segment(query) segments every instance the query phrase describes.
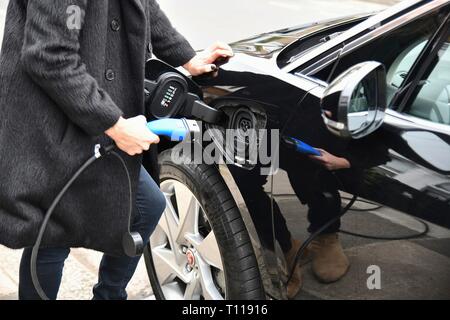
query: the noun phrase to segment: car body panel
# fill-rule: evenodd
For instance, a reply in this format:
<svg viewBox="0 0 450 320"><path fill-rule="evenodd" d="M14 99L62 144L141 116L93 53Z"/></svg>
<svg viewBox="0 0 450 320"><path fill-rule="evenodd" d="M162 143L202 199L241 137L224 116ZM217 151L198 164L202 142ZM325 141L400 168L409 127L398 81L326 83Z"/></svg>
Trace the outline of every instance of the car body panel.
<svg viewBox="0 0 450 320"><path fill-rule="evenodd" d="M231 45L237 54L228 62L221 66L218 74L193 77L194 81L202 91L204 100L208 105L223 111L225 115L219 124L205 124L205 129L213 129L209 137L227 161L216 165L240 211L251 240L267 295L272 298L286 299L286 270L284 252L293 231L306 227L298 217L299 211L307 211L305 193L324 183L329 193L340 191L379 203L385 208L387 213L397 211L422 218L450 229L450 126L406 115L394 107L388 111L383 127L369 136L358 140L347 140L339 138L328 131L322 119L321 98L328 83L308 73L297 72L300 66L312 71L330 48L346 48L348 38L355 42L360 37L365 40L370 32L391 32L398 28L381 28L391 23L401 25L449 2L436 0L431 1L405 1L376 15L361 15L280 30L243 40ZM256 130L278 130L278 143L282 137L293 137L342 157L351 156L353 168L333 173L313 165L309 157L297 154L282 143L271 151L272 155L279 154L279 158L268 164L237 157L224 138L227 129L239 129L239 112L250 112ZM323 60L324 65L339 57L339 50L335 56ZM331 36L318 46L316 41ZM174 145L162 143L162 150ZM256 145L263 145L264 140L257 140ZM415 63L413 71L420 67L420 63ZM346 49L350 55L355 46ZM203 146L207 150L210 139ZM427 49L438 39L433 39Z"/></svg>
<svg viewBox="0 0 450 320"><path fill-rule="evenodd" d="M399 4L377 15L357 16L334 21L336 27L359 19L363 22L342 33L284 65L277 65L277 58L293 46L300 45L308 36L334 26L328 23L312 25L265 34L234 43L233 47L237 54L229 63L224 65L216 78L202 79L198 81L204 91L206 101L212 105L221 108L227 105L238 107L253 103L258 104L267 116L267 128L280 129L284 135L292 136L318 147L323 147L338 155L346 148L359 149L359 153L369 155L365 165L352 172L347 172L339 183L339 189L382 204L386 209L414 215L450 229L450 175L444 163L447 159L450 167L450 130L448 126L435 124L389 110L383 127L366 139L351 141L340 139L329 133L322 121L320 107L320 98L327 84L303 73L291 73L302 65L307 66L328 50L357 35L368 29L372 31L388 20L391 27L379 30L394 30L393 24L402 25L408 20L427 13L431 9L445 5L446 1L404 1ZM271 228L262 228L260 220L275 221L278 209L288 221L289 229L306 227L297 223L296 212L305 206L291 184L291 179L301 179L302 175L296 173L306 158L300 159L293 164L282 159L292 159L293 155L282 148L280 170L266 179L257 179L244 168L228 164L221 165L221 171L243 213L244 219L252 236L254 247L263 257L258 260L272 280L265 279L264 283L270 296L278 298L285 297L283 278L283 255L278 244L280 236L272 222ZM246 204L269 197L272 203L271 212L251 212L254 206ZM278 206L277 201L287 198L295 199L287 212L283 206ZM249 181L254 181L253 194L240 192ZM271 229L271 243L263 243L261 234ZM297 75L298 81L285 75ZM300 180L307 185L309 180Z"/></svg>
<svg viewBox="0 0 450 320"><path fill-rule="evenodd" d="M303 42L308 38L319 34L323 37L334 32L345 30L358 23L368 18L372 14L360 14L346 17L336 18L318 22L310 23L294 27L282 29L266 33L232 43L230 45L236 53L244 53L253 56L263 58L270 59L278 55L281 51L285 51L286 56L290 54L289 46L292 46L292 50L298 48L298 42Z"/></svg>

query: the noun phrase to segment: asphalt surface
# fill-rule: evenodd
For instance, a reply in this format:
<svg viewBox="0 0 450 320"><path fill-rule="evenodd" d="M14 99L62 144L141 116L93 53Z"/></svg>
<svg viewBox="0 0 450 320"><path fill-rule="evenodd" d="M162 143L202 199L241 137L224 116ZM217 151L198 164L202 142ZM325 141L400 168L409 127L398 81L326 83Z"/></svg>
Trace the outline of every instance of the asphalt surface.
<svg viewBox="0 0 450 320"><path fill-rule="evenodd" d="M352 264L349 274L342 280L336 283L327 285L320 284L314 278L308 265L305 269L305 285L297 299L411 299L450 298L450 231L436 226L431 226L431 233L424 239L408 241L378 241L342 236L343 244ZM218 40L232 42L258 33L328 18L363 12L376 11L382 9L395 0L373 0L367 1L345 0L229 0L225 1L209 0L193 0L189 1L165 0L160 3L173 23L190 41L197 50ZM75 249L67 261L59 299L91 299L92 286L96 283L98 267L101 257L100 253L82 249ZM376 211L362 214L351 212L343 219L344 228L359 232L374 233L381 235L393 235L406 234L419 230L420 226L403 214L382 208ZM17 299L18 272L21 250L13 251L0 246L0 299ZM284 212L289 212L291 207L298 208L295 216L286 216L293 236L299 239L306 238L306 208L295 199L287 197L276 199ZM143 261L128 288L130 299L152 299L151 290L146 274ZM368 290L366 283L368 266L375 263L382 269L382 288L378 290ZM7 0L0 0L0 39L3 39L3 27L6 10Z"/></svg>
<svg viewBox="0 0 450 320"><path fill-rule="evenodd" d="M326 299L356 299L360 300L375 299L402 299L411 300L450 299L450 231L446 229L430 224L430 231L428 235L415 240L401 241L391 241L367 239L340 234L340 238L351 265L347 275L338 282L329 284L323 284L317 281L311 270L311 263L303 267L304 281L302 290L296 299L311 299L315 300ZM413 218L387 208L380 209L367 212L349 211L342 219L342 229L354 232L381 237L403 236L414 234L423 230L423 226ZM275 199L283 212L291 212L291 215L285 215L288 225L293 237L299 239L305 239L308 235L306 230L307 222L307 208L294 197L280 197ZM367 283L369 276L368 269L371 265L379 268L381 288L373 290L368 289ZM354 208L365 209L371 207L357 202Z"/></svg>

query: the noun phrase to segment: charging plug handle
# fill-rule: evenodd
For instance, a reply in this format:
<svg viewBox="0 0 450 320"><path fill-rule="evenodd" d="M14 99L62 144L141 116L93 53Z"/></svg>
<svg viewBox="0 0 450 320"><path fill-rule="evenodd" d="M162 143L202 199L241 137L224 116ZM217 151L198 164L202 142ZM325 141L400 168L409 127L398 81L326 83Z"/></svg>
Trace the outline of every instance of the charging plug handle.
<svg viewBox="0 0 450 320"><path fill-rule="evenodd" d="M153 117L160 119L170 118L179 116L198 119L210 123L218 123L222 117L222 112L211 107L204 103L196 94L190 93L188 83L184 77L174 72L168 72L161 75L156 82L147 80L144 81L146 104L146 110L147 116L151 115Z"/></svg>
<svg viewBox="0 0 450 320"><path fill-rule="evenodd" d="M196 95L189 93L187 99L186 107L183 109L184 116L189 117L191 116L211 124L215 124L219 122L222 118L223 112L215 109L211 107L198 98Z"/></svg>
<svg viewBox="0 0 450 320"><path fill-rule="evenodd" d="M152 121L147 124L148 129L157 135L162 136L169 138L173 141L182 141L191 140L194 138L195 134L200 132L200 128L195 120L190 120L183 118L181 119L161 119Z"/></svg>

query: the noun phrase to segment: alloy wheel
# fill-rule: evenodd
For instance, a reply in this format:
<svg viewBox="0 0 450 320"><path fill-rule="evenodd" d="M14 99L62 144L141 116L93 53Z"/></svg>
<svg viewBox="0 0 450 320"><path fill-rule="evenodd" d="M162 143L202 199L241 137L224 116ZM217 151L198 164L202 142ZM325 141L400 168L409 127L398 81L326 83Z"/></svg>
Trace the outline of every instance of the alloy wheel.
<svg viewBox="0 0 450 320"><path fill-rule="evenodd" d="M216 238L204 211L199 202L191 190L179 181L170 179L161 182L161 189L164 193L167 200L167 206L150 240L153 260L158 280L166 299L207 300L223 300L225 296L225 284L223 264Z"/></svg>

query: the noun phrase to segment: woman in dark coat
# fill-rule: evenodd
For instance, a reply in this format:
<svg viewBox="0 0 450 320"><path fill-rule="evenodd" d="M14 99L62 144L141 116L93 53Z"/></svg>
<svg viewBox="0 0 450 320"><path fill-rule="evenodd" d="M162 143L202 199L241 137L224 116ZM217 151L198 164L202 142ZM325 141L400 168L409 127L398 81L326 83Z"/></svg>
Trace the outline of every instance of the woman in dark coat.
<svg viewBox="0 0 450 320"><path fill-rule="evenodd" d="M155 0L14 0L9 3L0 62L0 243L11 248L26 248L33 245L44 215L54 197L82 163L93 154L95 145L116 143L131 175L135 223L132 227L148 238L165 205L164 199L148 174L142 167L140 154L159 139L145 128L143 91L145 61L153 54L174 66L182 66L195 75L214 70L213 62L219 57L233 55L228 46L217 44L197 56L186 40L173 28ZM107 253L102 261L99 283L94 290L95 298L126 299L125 287L134 272L138 260L124 257L120 239L127 230L128 210L127 180L119 161L111 157L105 157L88 169L73 186L58 206L45 234L38 260L38 273L47 295L56 299L63 264L70 247L86 247ZM37 298L29 279L29 249L26 249L22 260L20 298Z"/></svg>

